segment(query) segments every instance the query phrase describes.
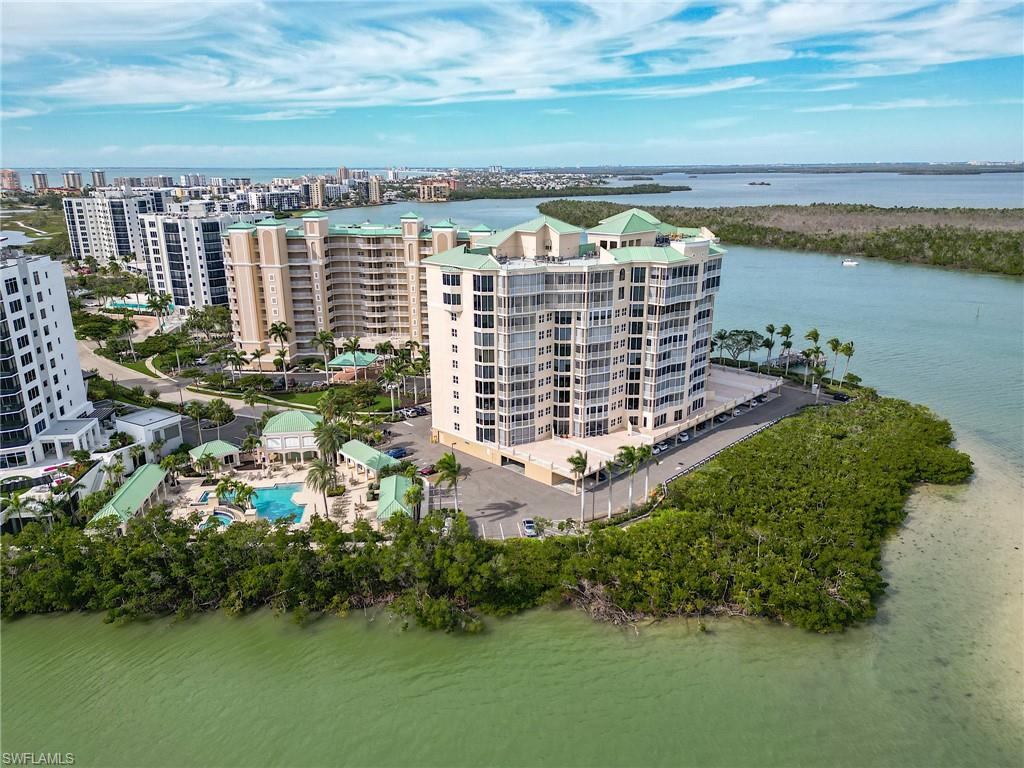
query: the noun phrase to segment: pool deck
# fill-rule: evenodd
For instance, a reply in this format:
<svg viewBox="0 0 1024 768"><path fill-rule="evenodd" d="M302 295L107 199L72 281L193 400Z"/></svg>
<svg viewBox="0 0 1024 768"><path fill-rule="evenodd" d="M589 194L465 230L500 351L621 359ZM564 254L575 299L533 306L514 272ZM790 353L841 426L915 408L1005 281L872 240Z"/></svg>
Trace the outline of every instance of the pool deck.
<svg viewBox="0 0 1024 768"><path fill-rule="evenodd" d="M314 515L324 515L340 524L352 526L359 519L367 519L374 527L379 527L374 513L376 502L366 502L368 479L357 476L355 471L343 466L338 467L339 480L347 487L343 497L328 498L328 509L324 510L323 496L304 485L308 469L286 466L248 472L228 471L225 476L240 479L258 490L291 483L301 483L303 487L292 495L292 502L305 508L302 519L293 524L297 528L306 528ZM211 485L202 486L202 478L181 478L178 487L173 489L169 498L172 518L186 518L193 512L199 512L202 517L212 514L220 505ZM246 521L255 521L259 519L255 509L251 508L245 514ZM198 501L207 490L209 495L205 504Z"/></svg>

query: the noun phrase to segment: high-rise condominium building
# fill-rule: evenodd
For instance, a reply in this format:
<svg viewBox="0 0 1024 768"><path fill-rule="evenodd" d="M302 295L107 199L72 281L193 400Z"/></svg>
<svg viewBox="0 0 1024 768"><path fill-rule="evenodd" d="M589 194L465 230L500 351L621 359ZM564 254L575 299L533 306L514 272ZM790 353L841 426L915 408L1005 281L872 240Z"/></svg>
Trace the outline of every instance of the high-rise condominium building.
<svg viewBox="0 0 1024 768"><path fill-rule="evenodd" d="M376 175L370 177L368 185L368 201L372 204L379 204L382 200L382 191L381 178Z"/></svg>
<svg viewBox="0 0 1024 768"><path fill-rule="evenodd" d="M339 166L337 173L337 177L340 183L348 180L351 176L349 170L344 166Z"/></svg>
<svg viewBox="0 0 1024 768"><path fill-rule="evenodd" d="M81 189L83 186L81 173L76 171L67 171L63 173L63 186L68 189Z"/></svg>
<svg viewBox="0 0 1024 768"><path fill-rule="evenodd" d="M395 182L399 180L399 175L397 169L393 168L389 168L387 172L387 182Z"/></svg>
<svg viewBox="0 0 1024 768"><path fill-rule="evenodd" d="M683 229L662 223L644 211L632 209L606 219L588 232L545 216L467 244L462 243L424 259L430 337L433 434L438 441L498 464L517 463L532 478L551 484L572 478L558 449L587 451L585 440L613 434L653 436L671 427L682 425L704 408L708 392L708 363L713 312L724 252L707 229ZM546 452L552 454L547 461L535 459Z"/></svg>
<svg viewBox="0 0 1024 768"><path fill-rule="evenodd" d="M21 191L21 187L20 174L16 171L12 169L2 169L0 172L0 190L11 192L17 192Z"/></svg>
<svg viewBox="0 0 1024 768"><path fill-rule="evenodd" d="M148 176L141 180L143 183L137 186L142 186L160 188L166 188L174 186L174 181L172 177L168 175L158 175L156 176Z"/></svg>
<svg viewBox="0 0 1024 768"><path fill-rule="evenodd" d="M43 172L32 172L32 184L35 192L39 192L44 191L50 188L47 173Z"/></svg>
<svg viewBox="0 0 1024 768"><path fill-rule="evenodd" d="M205 174L194 173L180 174L179 182L180 186L185 187L204 186L208 183Z"/></svg>
<svg viewBox="0 0 1024 768"><path fill-rule="evenodd" d="M235 224L227 228L225 259L235 342L245 352L278 347L267 332L273 323L285 323L293 329L287 348L288 357L319 355L310 342L318 331L327 330L339 341L358 335L368 349L385 340L397 344L412 340L423 343L427 340L425 282L420 259L491 233L486 227L464 232L448 220L426 228L421 217L411 213L402 217L399 225L330 225L325 213L308 212L296 222L269 219L253 224Z"/></svg>
<svg viewBox="0 0 1024 768"><path fill-rule="evenodd" d="M105 171L97 169L91 171L91 182L93 187L97 188L106 186L106 176Z"/></svg>
<svg viewBox="0 0 1024 768"><path fill-rule="evenodd" d="M166 211L170 203L170 193L166 190L141 190L105 188L94 191L90 196L64 198L63 203L66 223L73 256L78 259L95 258L102 263L114 259L123 261L131 255L141 271L144 263L142 230L138 219L141 214Z"/></svg>
<svg viewBox="0 0 1024 768"><path fill-rule="evenodd" d="M310 183L310 191L309 196L311 208L320 208L324 206L326 189L326 181L323 177L314 179Z"/></svg>
<svg viewBox="0 0 1024 768"><path fill-rule="evenodd" d="M143 249L150 286L154 291L171 293L176 308L210 305L226 305L228 301L223 254L222 233L231 225L240 222L253 222L267 215L262 213L179 213L143 214L139 216L143 237ZM173 206L178 210L189 210L189 203Z"/></svg>
<svg viewBox="0 0 1024 768"><path fill-rule="evenodd" d="M98 446L101 438L98 420L87 415L93 410L84 386L61 266L46 256L29 256L7 247L0 254L0 402L0 469L29 465L49 459L60 460L76 449L90 450Z"/></svg>

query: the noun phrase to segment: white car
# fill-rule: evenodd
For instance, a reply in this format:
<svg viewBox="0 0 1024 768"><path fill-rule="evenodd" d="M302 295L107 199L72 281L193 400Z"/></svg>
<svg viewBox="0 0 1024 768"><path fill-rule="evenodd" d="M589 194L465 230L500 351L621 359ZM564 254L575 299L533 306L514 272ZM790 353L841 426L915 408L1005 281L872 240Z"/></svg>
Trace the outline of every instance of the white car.
<svg viewBox="0 0 1024 768"><path fill-rule="evenodd" d="M677 436L677 442L682 443L688 442L690 438L689 434L684 432Z"/></svg>
<svg viewBox="0 0 1024 768"><path fill-rule="evenodd" d="M735 416L740 416L741 414L741 412L738 408L733 410L732 414L735 418Z"/></svg>

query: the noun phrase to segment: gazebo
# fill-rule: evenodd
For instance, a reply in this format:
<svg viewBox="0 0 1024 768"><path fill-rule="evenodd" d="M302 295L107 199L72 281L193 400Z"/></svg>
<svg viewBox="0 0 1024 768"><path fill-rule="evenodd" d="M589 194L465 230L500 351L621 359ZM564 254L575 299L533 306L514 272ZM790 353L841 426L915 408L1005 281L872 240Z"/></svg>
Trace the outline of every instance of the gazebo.
<svg viewBox="0 0 1024 768"><path fill-rule="evenodd" d="M233 466L240 464L240 448L224 440L212 440L191 449L189 455L193 466L197 465L203 457L209 455L218 460L221 465Z"/></svg>
<svg viewBox="0 0 1024 768"><path fill-rule="evenodd" d="M413 481L404 475L396 474L382 479L380 483L380 489L376 515L377 521L385 521L397 514L405 514L411 518L415 517L414 511L405 500L406 492L413 486Z"/></svg>
<svg viewBox="0 0 1024 768"><path fill-rule="evenodd" d="M264 457L268 463L275 461L301 463L320 456L313 430L323 421L319 414L295 410L288 410L275 415L269 419L263 429L261 438Z"/></svg>
<svg viewBox="0 0 1024 768"><path fill-rule="evenodd" d="M348 466L352 466L372 477L376 477L382 469L392 466L396 466L401 462L358 440L350 440L341 446L340 451Z"/></svg>

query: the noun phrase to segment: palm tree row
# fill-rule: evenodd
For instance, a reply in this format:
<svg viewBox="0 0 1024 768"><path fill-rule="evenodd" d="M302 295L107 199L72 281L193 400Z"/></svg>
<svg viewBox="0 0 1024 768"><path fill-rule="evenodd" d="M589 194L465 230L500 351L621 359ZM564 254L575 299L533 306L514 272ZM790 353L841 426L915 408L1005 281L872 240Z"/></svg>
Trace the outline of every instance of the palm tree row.
<svg viewBox="0 0 1024 768"><path fill-rule="evenodd" d="M718 350L720 360L723 352L727 353L737 365L741 355L747 353L749 367L754 350L761 348L766 350L765 366L770 367L777 334L781 339L780 345L785 359L785 374L789 374L793 345L793 328L787 323L777 328L774 324L767 324L764 335L752 330L717 330L712 339L712 350ZM816 380L821 382L826 374L835 382L839 355L847 358L842 380L837 380L841 389L844 382L850 382L848 371L849 362L856 349L852 341L843 342L837 337L830 338L825 343L833 356L831 368L827 365L826 351L820 346L821 334L817 328L811 328L802 337L811 344L799 353L804 370L804 385L810 375L812 385ZM758 361L756 367L759 372L762 363Z"/></svg>

